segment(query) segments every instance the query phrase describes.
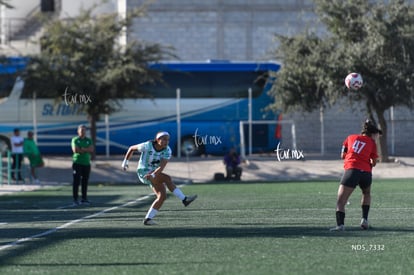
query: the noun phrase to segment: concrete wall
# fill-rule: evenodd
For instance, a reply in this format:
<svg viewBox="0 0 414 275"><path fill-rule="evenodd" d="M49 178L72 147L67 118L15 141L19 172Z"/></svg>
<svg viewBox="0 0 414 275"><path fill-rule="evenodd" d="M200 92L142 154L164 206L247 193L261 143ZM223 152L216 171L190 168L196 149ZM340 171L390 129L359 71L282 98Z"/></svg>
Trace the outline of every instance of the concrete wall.
<svg viewBox="0 0 414 275"><path fill-rule="evenodd" d="M105 3L101 0L60 0L62 5L61 14L60 12L60 17L63 18L73 17L78 15L80 10L84 9L88 9L96 5L97 5L95 12L96 14L105 13L111 13L116 12L117 8L116 4L117 0L110 0Z"/></svg>
<svg viewBox="0 0 414 275"><path fill-rule="evenodd" d="M176 1L172 0L158 0L148 7L148 16L137 20L130 35L129 39L142 39L146 41L169 45L174 47L179 58L185 60L225 59L234 60L260 60L272 58L269 54L276 46L273 37L275 33L284 34L295 34L307 27L313 28L317 25L316 18L312 11L312 1L308 0L287 1L283 0L211 0L207 1L187 0ZM140 6L144 1L137 0L128 0L128 8Z"/></svg>
<svg viewBox="0 0 414 275"><path fill-rule="evenodd" d="M1 25L0 30L2 38L2 44L7 43L8 39L17 31L23 27L26 22L26 19L29 14L38 8L40 4L40 0L31 0L23 1L14 0L7 2L15 8L10 9L3 7L0 9L2 10L1 15Z"/></svg>
<svg viewBox="0 0 414 275"><path fill-rule="evenodd" d="M7 2L12 5L15 8L11 9L6 9L5 16L8 19L12 18L17 19L24 19L27 14L32 10L40 5L40 0L13 0Z"/></svg>

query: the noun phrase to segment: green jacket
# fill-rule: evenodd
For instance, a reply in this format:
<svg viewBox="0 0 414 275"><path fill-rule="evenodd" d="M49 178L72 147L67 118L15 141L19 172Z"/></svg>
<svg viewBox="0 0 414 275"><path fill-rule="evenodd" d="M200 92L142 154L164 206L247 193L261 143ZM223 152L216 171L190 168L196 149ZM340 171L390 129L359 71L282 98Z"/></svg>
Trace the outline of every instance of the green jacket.
<svg viewBox="0 0 414 275"><path fill-rule="evenodd" d="M78 136L72 138L71 144L72 148L77 147L82 148L86 148L92 145L93 145L92 140L92 139L86 137L82 138ZM73 163L84 165L90 165L91 154L87 152L83 153L73 153Z"/></svg>

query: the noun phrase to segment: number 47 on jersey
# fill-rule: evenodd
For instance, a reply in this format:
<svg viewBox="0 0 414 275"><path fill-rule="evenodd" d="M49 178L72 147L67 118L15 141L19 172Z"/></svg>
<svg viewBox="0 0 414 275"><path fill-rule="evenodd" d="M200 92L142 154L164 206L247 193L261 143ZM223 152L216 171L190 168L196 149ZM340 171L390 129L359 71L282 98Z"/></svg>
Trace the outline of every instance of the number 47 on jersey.
<svg viewBox="0 0 414 275"><path fill-rule="evenodd" d="M354 152L356 152L358 154L362 151L366 144L367 143L362 141L356 140L355 141L352 146Z"/></svg>

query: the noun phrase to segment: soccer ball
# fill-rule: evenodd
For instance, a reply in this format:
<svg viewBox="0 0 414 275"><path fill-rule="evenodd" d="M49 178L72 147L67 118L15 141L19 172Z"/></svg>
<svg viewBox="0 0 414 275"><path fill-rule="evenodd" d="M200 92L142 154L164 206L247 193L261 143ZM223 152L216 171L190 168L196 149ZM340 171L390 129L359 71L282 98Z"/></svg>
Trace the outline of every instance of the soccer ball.
<svg viewBox="0 0 414 275"><path fill-rule="evenodd" d="M363 84L363 80L361 75L358 73L351 73L347 75L345 79L345 84L348 89L350 89L357 90L361 88Z"/></svg>

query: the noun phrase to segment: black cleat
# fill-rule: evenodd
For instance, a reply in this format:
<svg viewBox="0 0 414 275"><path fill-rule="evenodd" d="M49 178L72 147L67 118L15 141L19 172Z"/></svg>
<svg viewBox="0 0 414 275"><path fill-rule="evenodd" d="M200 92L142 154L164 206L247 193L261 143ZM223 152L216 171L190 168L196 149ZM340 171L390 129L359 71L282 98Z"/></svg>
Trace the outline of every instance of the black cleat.
<svg viewBox="0 0 414 275"><path fill-rule="evenodd" d="M190 204L197 198L197 195L193 195L195 196L189 196L185 198L182 202L183 202L184 206L188 206Z"/></svg>
<svg viewBox="0 0 414 275"><path fill-rule="evenodd" d="M143 224L146 225L156 225L156 224L152 219L148 218L146 218L145 220L144 218Z"/></svg>

